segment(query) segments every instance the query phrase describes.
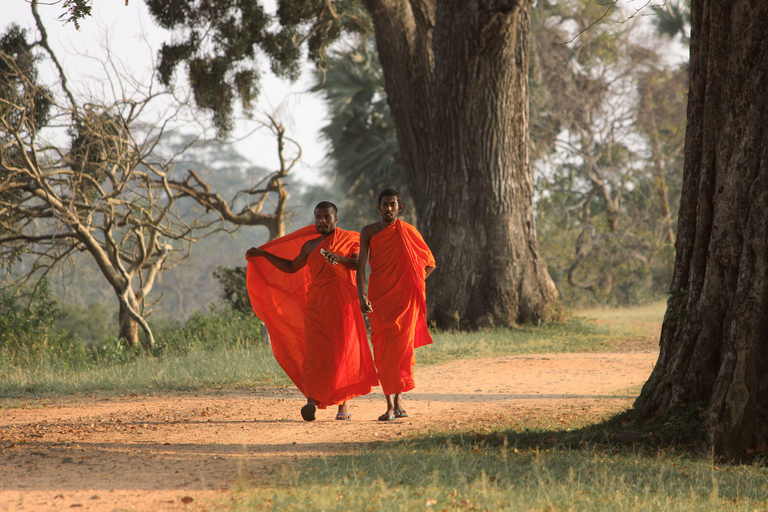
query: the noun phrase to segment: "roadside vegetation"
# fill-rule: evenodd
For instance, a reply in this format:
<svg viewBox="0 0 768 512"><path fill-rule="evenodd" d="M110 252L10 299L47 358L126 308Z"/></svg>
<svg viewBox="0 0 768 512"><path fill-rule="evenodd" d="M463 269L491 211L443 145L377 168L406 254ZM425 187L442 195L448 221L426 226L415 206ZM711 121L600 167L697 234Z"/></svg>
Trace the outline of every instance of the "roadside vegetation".
<svg viewBox="0 0 768 512"><path fill-rule="evenodd" d="M204 313L195 313L184 323L169 320L159 321L151 326L157 337L151 352L140 345L128 348L105 327L94 329L93 316L84 311L78 324L74 324L70 305L65 316L61 306L45 285L24 301L5 296L0 302L0 397L81 393L150 393L168 390L197 390L215 388L265 388L291 385L275 361L270 348L263 338L261 322L255 316L224 307L213 307ZM460 358L489 357L521 353L601 351L619 347L628 340L648 340L653 337L665 305L660 302L626 309L592 310L573 314L562 323L465 333L447 331L434 333L435 344L419 349L418 364L437 364Z"/></svg>
<svg viewBox="0 0 768 512"><path fill-rule="evenodd" d="M764 510L768 504L768 472L763 457L747 465L722 465L704 456L694 456L672 426L662 427L658 436L638 441L618 438L624 418L620 416L598 425L563 430L561 425L520 426L516 429L485 432L437 432L395 443L381 443L365 453L312 460L284 468L270 489L243 489L242 494L234 498L234 510L263 510L388 511L411 510L446 511L712 511L720 510L743 511Z"/></svg>

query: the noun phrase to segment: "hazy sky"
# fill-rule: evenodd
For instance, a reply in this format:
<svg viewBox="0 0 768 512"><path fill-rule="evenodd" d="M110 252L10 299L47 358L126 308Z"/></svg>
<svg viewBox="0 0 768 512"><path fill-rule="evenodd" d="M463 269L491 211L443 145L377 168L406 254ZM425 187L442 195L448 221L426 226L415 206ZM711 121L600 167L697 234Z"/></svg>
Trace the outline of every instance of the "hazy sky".
<svg viewBox="0 0 768 512"><path fill-rule="evenodd" d="M47 30L50 44L68 75L73 89L80 91L109 90L107 73L101 63L107 54L106 46L133 79L147 83L153 78L152 62L163 41L169 40L169 34L155 25L142 0L130 0L127 7L124 0L95 0L93 4L93 16L81 21L79 31L71 24L65 24L57 19L63 12L61 5L39 4L39 12ZM307 72L298 83L292 84L276 79L269 71L265 59L261 94L253 115L257 118L264 118L264 113L276 116L287 128L287 135L299 142L302 148L302 164L296 173L303 181L318 182L325 148L317 136L326 114L325 107L318 96L303 92L309 89ZM263 128L248 136L259 124L242 119L237 122L232 139L245 138L236 144L237 150L255 164L275 170L278 165L275 139ZM0 0L2 15L1 28L3 32L10 23L14 22L23 27L36 31L28 0ZM177 81L181 84L186 81L181 68ZM44 74L45 79L52 77L52 70Z"/></svg>

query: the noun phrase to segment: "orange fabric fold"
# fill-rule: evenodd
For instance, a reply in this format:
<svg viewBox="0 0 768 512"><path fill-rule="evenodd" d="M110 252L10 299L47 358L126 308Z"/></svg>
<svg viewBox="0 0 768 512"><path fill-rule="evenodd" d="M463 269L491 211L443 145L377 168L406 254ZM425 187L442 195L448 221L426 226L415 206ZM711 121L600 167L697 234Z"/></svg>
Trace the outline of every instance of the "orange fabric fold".
<svg viewBox="0 0 768 512"><path fill-rule="evenodd" d="M413 372L415 360L415 348L433 343L426 320L425 270L427 266L435 266L435 259L419 232L410 224L397 220L394 224L385 228L371 237L369 244L369 260L371 270L367 295L374 309L368 314L371 326L371 342L380 383L385 395L409 391L415 387Z"/></svg>
<svg viewBox="0 0 768 512"><path fill-rule="evenodd" d="M370 392L372 387L378 384L355 286L355 272L340 264L331 266L320 253L320 248L347 257L359 251L359 234L337 228L310 254L306 266L293 274L280 272L264 258L248 257L247 284L250 301L255 313L266 325L275 357L281 367L305 396L314 400L321 409ZM279 257L292 260L298 256L303 244L320 236L315 226L311 225L265 244L261 248Z"/></svg>

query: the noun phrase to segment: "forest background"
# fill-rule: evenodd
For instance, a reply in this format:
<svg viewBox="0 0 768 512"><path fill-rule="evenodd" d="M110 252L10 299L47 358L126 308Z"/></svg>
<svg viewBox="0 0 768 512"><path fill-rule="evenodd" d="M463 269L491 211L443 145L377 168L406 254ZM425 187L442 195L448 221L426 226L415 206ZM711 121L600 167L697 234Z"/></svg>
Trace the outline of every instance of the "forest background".
<svg viewBox="0 0 768 512"><path fill-rule="evenodd" d="M634 305L656 300L666 294L672 272L676 219L680 192L687 84L685 7L666 3L666 10L641 12L618 7L605 17L606 6L586 1L538 2L533 11L529 68L531 156L535 171L536 218L540 252L567 308L601 305ZM285 101L266 112L285 126L301 148L309 148L309 168L286 177L288 231L309 223L313 204L330 199L340 206L340 227L356 230L375 219L374 199L380 189L393 185L402 190L408 205L408 191L400 169L397 141L383 86L383 80L373 39L362 38L337 44L324 71L305 70L300 88L324 103L328 112L320 120L316 111L290 110ZM266 229L247 226L229 233L217 233L194 243L190 255L175 267L160 273L154 288L153 322L178 323L221 302L224 270L243 265L245 249L269 239ZM73 331L86 343L96 343L117 332L115 294L85 255L76 255L48 278L62 314L56 324ZM247 183L256 182L275 170L276 150L247 138L254 125L239 128L232 138L247 141L240 145L203 134L174 164L205 176L228 200ZM162 142L171 150L189 142L188 126L180 125ZM57 28L63 48L72 24ZM299 127L313 126L320 136L307 136ZM190 216L200 208L189 202L185 207ZM131 8L143 8L143 3L131 1ZM81 30L93 30L85 18ZM231 301L242 305L243 297L230 297ZM413 213L406 210L405 218L414 222ZM267 138L276 146L276 138L268 131ZM24 258L15 271L24 270Z"/></svg>

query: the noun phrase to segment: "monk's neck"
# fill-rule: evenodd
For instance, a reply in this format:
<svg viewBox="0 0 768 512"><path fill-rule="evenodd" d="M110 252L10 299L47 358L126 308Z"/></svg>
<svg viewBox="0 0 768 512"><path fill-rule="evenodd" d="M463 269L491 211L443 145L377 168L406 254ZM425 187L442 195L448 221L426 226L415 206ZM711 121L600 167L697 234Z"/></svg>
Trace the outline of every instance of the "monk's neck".
<svg viewBox="0 0 768 512"><path fill-rule="evenodd" d="M395 218L392 222L388 222L383 219L379 222L380 230L382 230L393 225L397 222L398 218Z"/></svg>

